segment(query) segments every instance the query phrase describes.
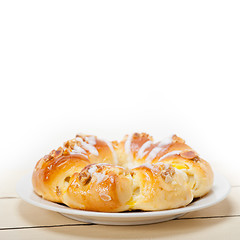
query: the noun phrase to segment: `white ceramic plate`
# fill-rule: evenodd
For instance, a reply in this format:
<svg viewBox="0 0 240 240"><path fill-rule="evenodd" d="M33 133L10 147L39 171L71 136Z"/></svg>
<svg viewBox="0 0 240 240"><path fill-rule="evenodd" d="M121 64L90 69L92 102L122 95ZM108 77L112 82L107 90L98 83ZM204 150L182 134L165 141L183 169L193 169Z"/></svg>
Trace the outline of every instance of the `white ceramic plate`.
<svg viewBox="0 0 240 240"><path fill-rule="evenodd" d="M109 225L137 225L154 223L166 221L177 218L189 212L190 212L206 208L216 204L224 199L228 194L230 190L230 186L227 180L221 175L215 173L215 178L213 187L211 191L205 196L201 198L196 200L187 206L181 208L169 210L148 212L133 212L113 213L97 212L80 210L72 209L64 205L56 203L51 202L43 199L34 193L31 181L31 175L28 175L21 179L17 186L17 192L20 197L27 202L33 205L49 210L58 212L65 216L82 222L102 224Z"/></svg>

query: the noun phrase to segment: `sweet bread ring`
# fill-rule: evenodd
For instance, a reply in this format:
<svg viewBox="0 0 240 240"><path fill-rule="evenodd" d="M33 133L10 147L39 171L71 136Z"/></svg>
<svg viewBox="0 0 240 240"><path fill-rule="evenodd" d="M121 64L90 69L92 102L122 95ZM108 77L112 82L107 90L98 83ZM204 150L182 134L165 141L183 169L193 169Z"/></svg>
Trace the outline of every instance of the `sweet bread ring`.
<svg viewBox="0 0 240 240"><path fill-rule="evenodd" d="M119 142L115 141L111 142L100 139L95 136L79 134L75 138L64 143L63 147L58 148L38 161L34 170L32 178L34 190L37 194L48 200L65 204L73 208L96 211L113 212L118 212L130 210L140 210L149 211L169 209L185 206L191 202L194 197L200 197L204 195L211 189L213 181L213 173L209 164L203 160L180 138L174 135L160 142L154 143L153 138L145 133L135 133L130 135L126 135L123 140Z"/></svg>

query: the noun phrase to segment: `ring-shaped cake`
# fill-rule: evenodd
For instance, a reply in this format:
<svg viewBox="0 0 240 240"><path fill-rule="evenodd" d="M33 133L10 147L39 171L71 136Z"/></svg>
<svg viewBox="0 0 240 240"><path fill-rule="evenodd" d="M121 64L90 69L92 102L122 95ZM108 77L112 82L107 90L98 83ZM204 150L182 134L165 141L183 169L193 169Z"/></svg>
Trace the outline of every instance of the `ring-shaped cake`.
<svg viewBox="0 0 240 240"><path fill-rule="evenodd" d="M152 137L145 133L135 133L130 135L126 135L123 140L119 142L100 139L96 136L79 134L74 138L64 143L64 146L52 151L37 162L32 176L32 180L34 191L40 196L47 200L65 204L72 208L84 210L107 212L118 212L136 210L151 211L171 209L185 206L192 202L194 198L202 197L209 192L213 184L213 172L209 163L204 160L178 136L173 135L159 142L154 142Z"/></svg>

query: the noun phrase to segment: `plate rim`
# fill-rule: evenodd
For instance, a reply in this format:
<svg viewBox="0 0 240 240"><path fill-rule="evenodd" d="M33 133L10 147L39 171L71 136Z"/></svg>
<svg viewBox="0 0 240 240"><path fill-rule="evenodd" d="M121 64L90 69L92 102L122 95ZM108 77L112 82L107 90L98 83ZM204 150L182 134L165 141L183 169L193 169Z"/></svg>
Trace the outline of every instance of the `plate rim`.
<svg viewBox="0 0 240 240"><path fill-rule="evenodd" d="M214 183L211 192L215 193L214 188L219 187L217 183L221 182L225 185L225 190L222 194L216 201L212 201L208 203L203 204L199 206L187 205L187 206L174 209L157 211L133 212L122 212L118 213L106 212L101 212L82 210L75 209L66 207L66 209L59 207L57 203L46 200L37 195L34 191L32 185L31 179L32 173L29 173L21 178L19 182L17 183L16 187L16 191L20 198L25 201L32 205L45 209L56 212L75 215L87 217L93 217L108 218L108 217L120 219L121 218L130 218L153 217L159 217L168 216L187 213L200 210L206 208L210 207L220 202L226 198L230 191L231 187L227 179L223 175L218 173L214 173ZM25 182L27 187L31 186L31 192L35 197L39 198L39 202L32 199L24 195L22 188ZM44 203L45 201L52 204L56 204L56 206L51 206ZM208 194L199 199L207 198Z"/></svg>

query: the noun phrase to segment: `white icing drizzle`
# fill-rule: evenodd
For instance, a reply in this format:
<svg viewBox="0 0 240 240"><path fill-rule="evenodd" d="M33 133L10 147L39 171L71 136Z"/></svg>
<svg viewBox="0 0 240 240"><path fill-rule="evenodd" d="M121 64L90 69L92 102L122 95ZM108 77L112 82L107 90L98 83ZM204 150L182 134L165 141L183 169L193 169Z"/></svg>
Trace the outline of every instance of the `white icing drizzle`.
<svg viewBox="0 0 240 240"><path fill-rule="evenodd" d="M92 145L96 145L96 140L94 136L87 136L89 137L85 137L85 139L88 143Z"/></svg>
<svg viewBox="0 0 240 240"><path fill-rule="evenodd" d="M82 148L79 146L75 144L73 150L75 153L82 153L86 154L86 151Z"/></svg>
<svg viewBox="0 0 240 240"><path fill-rule="evenodd" d="M114 165L107 163L97 163L98 166L104 165L103 166L113 167ZM116 166L117 168L126 169L124 167L120 166Z"/></svg>
<svg viewBox="0 0 240 240"><path fill-rule="evenodd" d="M82 148L75 144L74 147L70 152L70 154L79 154L87 158L86 151Z"/></svg>
<svg viewBox="0 0 240 240"><path fill-rule="evenodd" d="M128 154L130 154L131 150L131 145L133 134L130 134L127 139L125 143L125 152Z"/></svg>
<svg viewBox="0 0 240 240"><path fill-rule="evenodd" d="M91 175L91 177L93 173L96 172L97 168L97 166L96 165L92 165L88 170L88 171Z"/></svg>
<svg viewBox="0 0 240 240"><path fill-rule="evenodd" d="M146 162L150 163L157 155L163 148L158 146L152 149L152 150L149 154L146 159Z"/></svg>
<svg viewBox="0 0 240 240"><path fill-rule="evenodd" d="M99 166L103 165L108 166L112 166L112 164L108 163L97 163L98 166L101 165Z"/></svg>
<svg viewBox="0 0 240 240"><path fill-rule="evenodd" d="M128 166L131 167L132 165L132 168L134 164L133 163L133 156L131 152L131 145L133 134L130 134L127 139L125 143L125 153L127 154L127 158Z"/></svg>
<svg viewBox="0 0 240 240"><path fill-rule="evenodd" d="M119 164L118 163L118 160L117 155L112 145L112 143L104 139L100 139L102 140L107 144L110 150L111 150L115 165Z"/></svg>
<svg viewBox="0 0 240 240"><path fill-rule="evenodd" d="M105 173L95 173L95 175L97 179L97 184L98 184L108 178L107 174L106 176Z"/></svg>
<svg viewBox="0 0 240 240"><path fill-rule="evenodd" d="M131 162L129 162L123 166L125 167L123 168L133 169L139 166L139 164Z"/></svg>
<svg viewBox="0 0 240 240"><path fill-rule="evenodd" d="M152 170L154 170L154 165L149 163L146 163L139 166L139 167L143 166L148 168Z"/></svg>
<svg viewBox="0 0 240 240"><path fill-rule="evenodd" d="M173 151L166 154L159 159L159 161L160 161L170 156L177 155L181 153L181 151L177 150L175 151Z"/></svg>
<svg viewBox="0 0 240 240"><path fill-rule="evenodd" d="M148 140L150 141L145 142L140 148L138 152L137 158L141 158L140 159L144 157L147 153L148 152L145 152L146 149L151 146L152 142L153 141Z"/></svg>
<svg viewBox="0 0 240 240"><path fill-rule="evenodd" d="M108 178L108 176L104 174L106 173L104 172L96 172L98 168L97 167L96 165L92 165L91 168L88 169L88 171L91 175L92 177L95 176L96 178L96 183L98 184Z"/></svg>
<svg viewBox="0 0 240 240"><path fill-rule="evenodd" d="M144 166L152 170L154 170L154 166L157 165L163 165L165 169L167 169L171 166L167 163L158 162L154 164L149 163L145 163L139 166L139 167Z"/></svg>
<svg viewBox="0 0 240 240"><path fill-rule="evenodd" d="M81 141L83 139L80 137L76 137L76 139L75 137L76 141Z"/></svg>
<svg viewBox="0 0 240 240"><path fill-rule="evenodd" d="M173 134L168 137L163 139L158 145L160 147L162 147L172 143L172 137L175 135Z"/></svg>
<svg viewBox="0 0 240 240"><path fill-rule="evenodd" d="M170 136L162 140L157 146L158 147L153 148L151 152L149 154L146 159L146 162L151 162L157 155L160 151L164 149L164 147L172 143L172 139L173 135Z"/></svg>
<svg viewBox="0 0 240 240"><path fill-rule="evenodd" d="M77 137L76 140L80 142L83 148L84 148L92 154L96 156L100 155L99 154L96 148L96 146L95 148L92 144L88 143L87 144L84 140L83 142L83 139L79 137ZM93 143L93 141L90 142ZM96 142L95 143L96 145Z"/></svg>

